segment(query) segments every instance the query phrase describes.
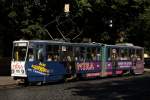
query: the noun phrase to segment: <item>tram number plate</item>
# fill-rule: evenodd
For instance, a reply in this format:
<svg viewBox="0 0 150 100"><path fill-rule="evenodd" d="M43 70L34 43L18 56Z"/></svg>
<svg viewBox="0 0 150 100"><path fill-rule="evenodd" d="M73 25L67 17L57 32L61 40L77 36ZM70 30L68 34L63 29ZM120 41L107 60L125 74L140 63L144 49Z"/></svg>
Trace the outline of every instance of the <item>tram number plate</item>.
<svg viewBox="0 0 150 100"><path fill-rule="evenodd" d="M16 70L16 73L20 73L20 70Z"/></svg>

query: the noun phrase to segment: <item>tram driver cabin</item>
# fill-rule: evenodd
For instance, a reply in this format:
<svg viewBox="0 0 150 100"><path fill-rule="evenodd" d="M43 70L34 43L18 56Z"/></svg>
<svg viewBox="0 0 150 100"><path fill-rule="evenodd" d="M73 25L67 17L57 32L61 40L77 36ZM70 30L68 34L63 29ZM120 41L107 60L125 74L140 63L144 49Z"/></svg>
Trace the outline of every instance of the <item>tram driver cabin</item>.
<svg viewBox="0 0 150 100"><path fill-rule="evenodd" d="M144 70L144 50L142 47L131 45L124 44L118 45L109 45L98 43L74 43L58 41L42 40L19 40L13 42L13 47L11 65L11 76L16 80L21 80L25 82L40 82L45 83L53 81L81 78L98 77L104 77L111 76L122 75L126 73L139 74L143 74Z"/></svg>

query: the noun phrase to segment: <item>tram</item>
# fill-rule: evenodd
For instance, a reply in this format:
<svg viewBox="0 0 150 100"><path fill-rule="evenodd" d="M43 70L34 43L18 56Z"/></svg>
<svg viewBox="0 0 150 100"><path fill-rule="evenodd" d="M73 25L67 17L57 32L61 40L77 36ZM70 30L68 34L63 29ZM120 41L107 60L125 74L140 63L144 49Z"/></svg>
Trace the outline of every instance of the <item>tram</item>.
<svg viewBox="0 0 150 100"><path fill-rule="evenodd" d="M100 43L73 43L61 41L45 40L19 40L13 42L13 47L11 65L11 76L16 80L20 80L26 83L31 83L35 82L39 83L45 83L54 81L65 80L70 80L80 78L102 77L104 77L116 75L122 75L126 73L141 74L143 74L144 70L144 50L142 47L130 45L108 45Z"/></svg>

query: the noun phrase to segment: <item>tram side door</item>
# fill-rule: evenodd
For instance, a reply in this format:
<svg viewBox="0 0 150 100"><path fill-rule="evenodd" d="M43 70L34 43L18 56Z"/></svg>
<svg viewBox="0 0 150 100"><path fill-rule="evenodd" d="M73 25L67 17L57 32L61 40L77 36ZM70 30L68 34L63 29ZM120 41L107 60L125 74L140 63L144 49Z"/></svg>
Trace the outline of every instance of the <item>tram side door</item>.
<svg viewBox="0 0 150 100"><path fill-rule="evenodd" d="M111 51L111 55L112 67L112 75L115 75L116 74L117 66L118 54L117 49L116 48L112 48Z"/></svg>
<svg viewBox="0 0 150 100"><path fill-rule="evenodd" d="M31 48L29 48L29 53L28 51L29 55L28 53L29 57L28 67L29 66L28 70L29 68L28 73L28 77L29 81L33 82L31 81L41 82L45 82L47 73L47 66L45 62L46 58L45 57L46 52L45 54L45 45L37 43L34 43L33 47Z"/></svg>
<svg viewBox="0 0 150 100"><path fill-rule="evenodd" d="M37 67L38 72L39 70L40 76L43 76L40 78L40 82L41 81L45 82L46 81L47 71L47 66L45 62L46 59L45 56L46 58L45 53L46 55L45 51L46 53L45 49L45 45L41 44L38 44L36 47L36 54L37 62L36 62L38 66Z"/></svg>
<svg viewBox="0 0 150 100"><path fill-rule="evenodd" d="M143 58L144 50L142 49L136 49L135 48L136 52L133 58L132 57L133 65L134 69L133 67L134 71L133 69L134 73L135 74L142 74L144 71L144 56Z"/></svg>
<svg viewBox="0 0 150 100"><path fill-rule="evenodd" d="M102 74L101 73L102 77L103 77L107 76L106 71L107 73L106 62L106 46L102 46L101 51L101 60L100 58L101 64L101 72Z"/></svg>

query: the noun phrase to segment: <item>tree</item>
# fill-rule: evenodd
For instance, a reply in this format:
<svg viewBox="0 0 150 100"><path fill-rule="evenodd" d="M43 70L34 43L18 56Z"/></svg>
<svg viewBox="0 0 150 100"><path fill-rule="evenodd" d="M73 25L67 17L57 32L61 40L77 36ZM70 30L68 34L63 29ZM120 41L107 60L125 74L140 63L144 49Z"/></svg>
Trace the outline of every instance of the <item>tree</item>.
<svg viewBox="0 0 150 100"><path fill-rule="evenodd" d="M13 40L22 39L20 38L29 39L44 39L63 38L67 40L69 38L74 42L80 41L84 38L90 38L93 40L91 41L106 43L110 44L114 44L118 42L130 42L137 45L143 46L149 50L150 44L149 38L150 36L149 32L150 24L150 0L63 0L49 0L51 1L45 0L24 0L26 1L18 0L1 0L0 3L1 20L0 27L0 33L1 44L4 50L0 50L0 54L9 55L12 53L7 53ZM69 14L65 14L63 10L64 10L64 3L70 3L70 10ZM2 44L7 43L6 46Z"/></svg>
<svg viewBox="0 0 150 100"><path fill-rule="evenodd" d="M145 31L145 29L140 27L141 25L145 25L147 23L143 23L143 22L140 17L145 13L148 14L145 11L149 6L150 5L148 0L76 0L77 6L73 7L76 8L76 14L79 15L80 19L82 19L79 24L82 23L84 27L84 36L92 37L93 39L99 42L111 43L115 44L117 42L131 42L135 44L138 44L142 46L143 44L138 41L139 39ZM112 27L109 27L110 23L111 20L112 22ZM137 29L138 27L138 31Z"/></svg>

